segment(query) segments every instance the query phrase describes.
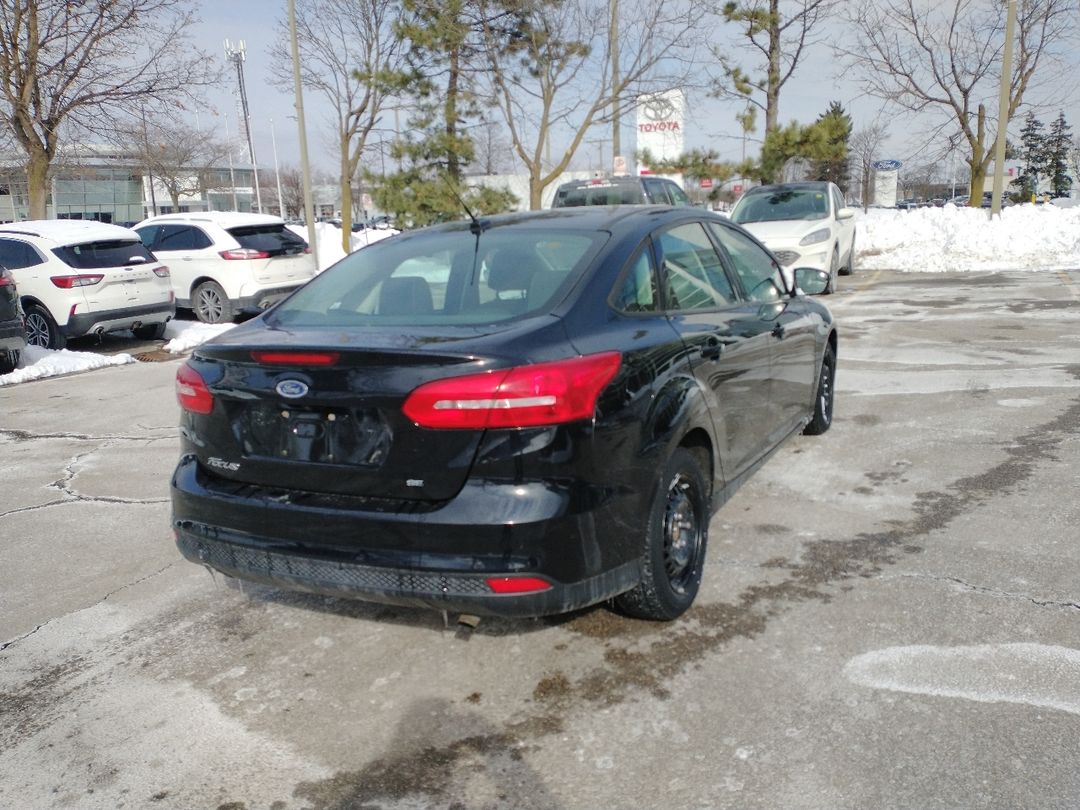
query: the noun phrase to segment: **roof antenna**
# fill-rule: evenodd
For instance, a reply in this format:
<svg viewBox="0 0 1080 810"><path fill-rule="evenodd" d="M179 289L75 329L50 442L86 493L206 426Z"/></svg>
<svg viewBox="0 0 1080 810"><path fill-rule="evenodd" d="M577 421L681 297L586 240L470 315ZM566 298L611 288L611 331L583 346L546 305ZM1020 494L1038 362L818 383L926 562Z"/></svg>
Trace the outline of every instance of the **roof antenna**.
<svg viewBox="0 0 1080 810"><path fill-rule="evenodd" d="M455 184L446 171L440 167L440 170L444 181L451 192L467 213L471 221L470 228L470 232L479 237L483 231L487 229L490 225L490 221L478 219L469 207L462 196L458 191Z"/></svg>

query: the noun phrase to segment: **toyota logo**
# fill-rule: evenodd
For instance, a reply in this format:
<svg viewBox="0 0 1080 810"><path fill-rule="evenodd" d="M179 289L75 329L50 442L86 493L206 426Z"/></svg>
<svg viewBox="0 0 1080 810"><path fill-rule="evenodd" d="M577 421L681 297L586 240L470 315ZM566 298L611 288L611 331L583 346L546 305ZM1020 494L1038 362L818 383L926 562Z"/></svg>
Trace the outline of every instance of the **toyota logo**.
<svg viewBox="0 0 1080 810"><path fill-rule="evenodd" d="M644 103L642 109L643 116L647 119L653 121L667 120L676 114L676 108L672 101L665 97L661 96L654 96Z"/></svg>
<svg viewBox="0 0 1080 810"><path fill-rule="evenodd" d="M290 399L296 399L305 396L309 390L309 386L304 382L297 380L290 379L278 382L275 389L280 396Z"/></svg>

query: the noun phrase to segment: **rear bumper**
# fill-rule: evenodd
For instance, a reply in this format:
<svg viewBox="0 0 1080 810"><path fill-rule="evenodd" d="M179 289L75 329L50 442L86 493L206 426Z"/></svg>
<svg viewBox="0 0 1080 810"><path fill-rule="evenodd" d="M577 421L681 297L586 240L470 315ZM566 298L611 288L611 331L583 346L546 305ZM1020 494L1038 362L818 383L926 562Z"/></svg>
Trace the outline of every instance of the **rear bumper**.
<svg viewBox="0 0 1080 810"><path fill-rule="evenodd" d="M78 337L100 331L109 332L130 329L138 325L147 325L166 322L175 317L175 303L167 302L161 304L77 314L69 318L68 322L60 328L67 337Z"/></svg>
<svg viewBox="0 0 1080 810"><path fill-rule="evenodd" d="M561 613L594 604L633 587L640 580L639 550L626 523L628 504L592 499L551 483L507 484L472 482L450 501L422 506L379 500L275 491L227 482L202 469L192 455L183 457L172 480L173 525L179 550L186 558L235 577L293 589L385 603L489 615L534 616ZM487 583L488 577L538 576L552 586L546 590L522 594L496 594Z"/></svg>
<svg viewBox="0 0 1080 810"><path fill-rule="evenodd" d="M252 294L242 296L234 302L238 308L252 307L265 309L288 296L305 282L296 282L298 283L259 290Z"/></svg>

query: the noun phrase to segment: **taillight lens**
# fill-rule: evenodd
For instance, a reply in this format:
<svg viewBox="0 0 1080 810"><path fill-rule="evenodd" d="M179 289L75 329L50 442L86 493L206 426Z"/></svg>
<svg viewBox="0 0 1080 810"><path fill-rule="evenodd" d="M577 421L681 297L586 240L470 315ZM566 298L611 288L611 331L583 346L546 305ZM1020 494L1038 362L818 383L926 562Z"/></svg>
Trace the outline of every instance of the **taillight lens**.
<svg viewBox="0 0 1080 810"><path fill-rule="evenodd" d="M205 382L199 373L186 363L179 368L176 378L176 392L178 401L182 409L197 414L210 414L213 408L213 397Z"/></svg>
<svg viewBox="0 0 1080 810"><path fill-rule="evenodd" d="M14 286L14 280L10 273L6 270L0 268L0 287L7 286Z"/></svg>
<svg viewBox="0 0 1080 810"><path fill-rule="evenodd" d="M273 351L256 351L251 353L252 358L258 363L268 365L309 366L330 366L336 364L341 354L334 352L295 352Z"/></svg>
<svg viewBox="0 0 1080 810"><path fill-rule="evenodd" d="M403 407L405 415L422 427L440 429L514 428L551 425L592 418L600 392L613 379L621 364L620 352L605 353L478 374L439 380L421 385L408 396Z"/></svg>
<svg viewBox="0 0 1080 810"><path fill-rule="evenodd" d="M78 275L52 276L50 279L54 286L64 289L70 289L78 287L92 286L100 282L105 276L101 274L80 274Z"/></svg>
<svg viewBox="0 0 1080 810"><path fill-rule="evenodd" d="M268 252L247 248L236 249L221 251L219 255L226 260L248 260L269 258L270 254Z"/></svg>
<svg viewBox="0 0 1080 810"><path fill-rule="evenodd" d="M170 269L166 266L162 265L162 266L153 269L155 275L161 278L166 278L170 277Z"/></svg>

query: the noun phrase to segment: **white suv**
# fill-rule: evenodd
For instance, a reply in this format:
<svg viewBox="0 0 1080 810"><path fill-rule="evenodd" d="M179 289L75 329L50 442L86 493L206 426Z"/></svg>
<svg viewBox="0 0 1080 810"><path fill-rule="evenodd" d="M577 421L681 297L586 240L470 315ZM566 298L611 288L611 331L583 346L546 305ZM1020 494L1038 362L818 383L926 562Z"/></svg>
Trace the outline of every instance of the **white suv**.
<svg viewBox="0 0 1080 810"><path fill-rule="evenodd" d="M132 230L114 225L86 220L46 220L18 222L0 225L0 264L10 270L15 280L25 316L28 345L61 350L69 338L130 329L141 339L161 339L167 322L175 315L175 300L169 277L169 269L148 252Z"/></svg>
<svg viewBox="0 0 1080 810"><path fill-rule="evenodd" d="M231 212L197 212L156 216L139 223L134 228L147 248L169 264L178 307L193 309L198 320L212 323L232 321L238 310L247 307L266 308L314 276L315 266L306 242L286 227L282 218L266 215Z"/></svg>

